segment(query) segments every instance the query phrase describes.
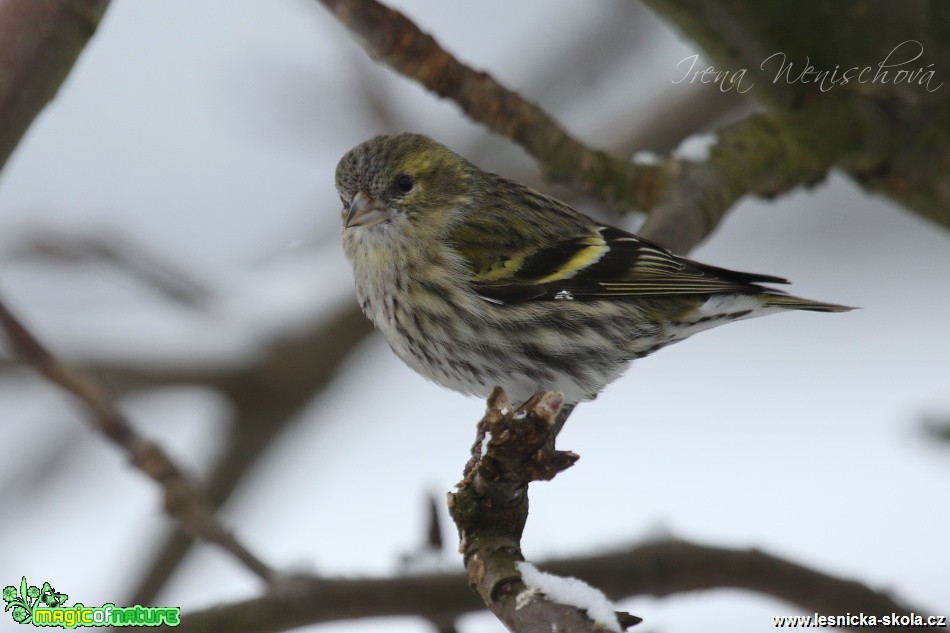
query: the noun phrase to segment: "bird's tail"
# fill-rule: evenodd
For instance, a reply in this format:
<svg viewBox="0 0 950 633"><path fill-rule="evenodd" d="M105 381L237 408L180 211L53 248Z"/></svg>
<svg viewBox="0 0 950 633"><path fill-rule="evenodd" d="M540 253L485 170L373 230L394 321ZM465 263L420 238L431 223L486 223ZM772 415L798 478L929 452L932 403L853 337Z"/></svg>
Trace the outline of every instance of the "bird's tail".
<svg viewBox="0 0 950 633"><path fill-rule="evenodd" d="M766 306L785 309L793 309L823 312L846 312L855 309L854 307L810 300L788 295L770 294L761 295L764 298Z"/></svg>

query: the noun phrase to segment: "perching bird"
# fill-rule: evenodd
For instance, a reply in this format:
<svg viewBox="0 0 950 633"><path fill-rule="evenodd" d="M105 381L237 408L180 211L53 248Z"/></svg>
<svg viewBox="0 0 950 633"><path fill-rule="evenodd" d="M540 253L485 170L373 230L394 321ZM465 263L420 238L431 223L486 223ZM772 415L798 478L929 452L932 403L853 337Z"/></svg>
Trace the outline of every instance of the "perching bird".
<svg viewBox="0 0 950 633"><path fill-rule="evenodd" d="M567 404L592 399L635 360L702 330L736 320L789 310L840 312L851 308L789 296L760 283L788 283L779 277L731 271L688 260L642 238L591 219L566 204L503 177L483 171L444 146L421 134L374 137L349 151L336 166L336 184L342 203L344 251L353 268L360 307L400 358L418 373L452 390L484 397L500 385L516 403L543 389L561 391Z"/></svg>

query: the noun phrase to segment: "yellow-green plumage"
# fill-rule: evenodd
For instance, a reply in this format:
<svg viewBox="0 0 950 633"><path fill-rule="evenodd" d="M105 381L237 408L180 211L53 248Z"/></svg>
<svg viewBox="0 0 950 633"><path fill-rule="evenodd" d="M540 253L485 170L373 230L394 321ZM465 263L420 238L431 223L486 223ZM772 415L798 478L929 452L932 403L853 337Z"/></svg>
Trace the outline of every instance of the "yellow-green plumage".
<svg viewBox="0 0 950 633"><path fill-rule="evenodd" d="M616 228L600 224L563 203L507 179L483 171L445 147L420 134L375 137L346 153L336 169L336 185L343 204L344 250L354 268L359 304L397 353L410 366L433 381L464 393L486 396L496 384L504 387L515 401L540 390L559 390L569 403L590 399L625 370L629 362L704 329L734 320L787 310L846 311L848 307L796 298L759 284L786 283L782 278L720 269L677 256L659 246Z"/></svg>

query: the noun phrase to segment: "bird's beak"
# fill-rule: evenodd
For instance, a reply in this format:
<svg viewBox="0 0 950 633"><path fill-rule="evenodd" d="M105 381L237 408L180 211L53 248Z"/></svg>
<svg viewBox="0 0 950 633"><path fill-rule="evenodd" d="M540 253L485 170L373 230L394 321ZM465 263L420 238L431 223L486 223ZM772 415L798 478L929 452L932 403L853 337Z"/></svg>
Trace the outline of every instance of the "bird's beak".
<svg viewBox="0 0 950 633"><path fill-rule="evenodd" d="M375 199L363 191L359 191L352 199L345 222L345 228L371 226L389 219L389 214L385 208Z"/></svg>

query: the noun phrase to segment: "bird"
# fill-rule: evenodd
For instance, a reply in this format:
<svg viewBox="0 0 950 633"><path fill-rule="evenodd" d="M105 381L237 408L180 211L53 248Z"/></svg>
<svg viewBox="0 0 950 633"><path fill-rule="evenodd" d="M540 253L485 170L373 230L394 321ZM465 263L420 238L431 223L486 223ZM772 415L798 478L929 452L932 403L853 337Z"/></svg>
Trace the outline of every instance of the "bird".
<svg viewBox="0 0 950 633"><path fill-rule="evenodd" d="M695 333L733 321L791 310L845 312L849 306L802 299L762 284L789 283L780 277L727 270L682 257L651 241L588 217L565 203L502 176L484 171L447 147L422 134L379 135L354 147L339 160L334 181L340 197L343 251L352 267L359 306L401 360L427 379L463 394L486 397L499 385L513 402L521 402L542 391L558 391L568 405L591 400L635 361Z"/></svg>

